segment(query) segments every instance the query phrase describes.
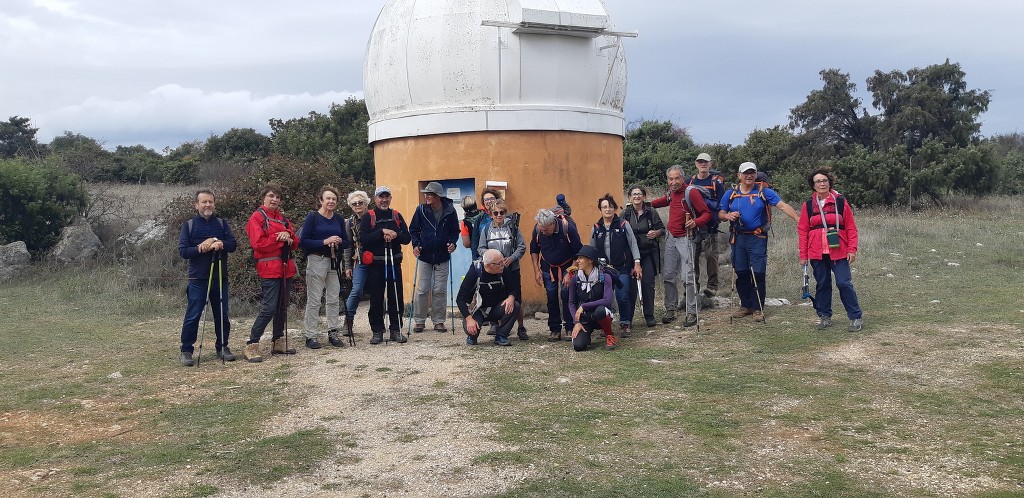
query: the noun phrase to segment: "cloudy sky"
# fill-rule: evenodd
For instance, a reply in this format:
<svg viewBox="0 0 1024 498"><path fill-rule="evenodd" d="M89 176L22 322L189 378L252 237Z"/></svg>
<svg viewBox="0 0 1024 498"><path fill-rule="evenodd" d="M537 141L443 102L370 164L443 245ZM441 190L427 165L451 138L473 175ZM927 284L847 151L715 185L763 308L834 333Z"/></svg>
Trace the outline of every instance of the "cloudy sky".
<svg viewBox="0 0 1024 498"><path fill-rule="evenodd" d="M331 103L362 96L361 73L366 40L384 0L220 0L159 2L151 0L4 0L0 5L0 120L15 115L30 117L42 143L68 130L95 138L110 148L141 143L156 150L221 133L233 127L251 127L269 135L268 119L304 116L311 111L325 112ZM625 40L630 83L626 109L627 120L668 119L688 129L698 142L740 144L751 130L787 123L788 111L821 85L818 71L834 67L850 73L866 106L871 106L864 82L875 70L904 70L950 60L962 64L969 88L993 91L992 105L982 117L984 135L1021 131L1024 114L1024 37L1019 25L1024 16L1024 1L905 0L737 2L705 0L604 0L618 30L639 31L639 38Z"/></svg>

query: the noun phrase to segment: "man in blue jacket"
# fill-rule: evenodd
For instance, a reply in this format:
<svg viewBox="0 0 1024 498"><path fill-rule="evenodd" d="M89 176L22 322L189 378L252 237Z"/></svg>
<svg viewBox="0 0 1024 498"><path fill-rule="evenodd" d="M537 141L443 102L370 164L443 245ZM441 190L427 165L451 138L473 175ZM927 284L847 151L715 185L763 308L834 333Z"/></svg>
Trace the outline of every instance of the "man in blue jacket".
<svg viewBox="0 0 1024 498"><path fill-rule="evenodd" d="M418 333L423 332L428 311L427 304L429 300L429 313L436 332L447 332L445 324L451 253L455 251L460 235L460 227L457 213L451 200L444 196L443 187L437 182L431 182L422 190L424 201L416 210L409 227L414 255L417 259L416 287L413 301L414 313L414 332Z"/></svg>
<svg viewBox="0 0 1024 498"><path fill-rule="evenodd" d="M233 362L235 358L228 346L230 323L228 317L228 275L227 254L236 250L237 242L226 220L215 215L215 196L212 191L204 189L198 191L195 196L197 215L183 224L179 238L179 255L189 261L187 295L188 302L181 332L180 362L184 366L191 366L195 364L192 356L200 322L206 302L210 302L214 319L217 358Z"/></svg>

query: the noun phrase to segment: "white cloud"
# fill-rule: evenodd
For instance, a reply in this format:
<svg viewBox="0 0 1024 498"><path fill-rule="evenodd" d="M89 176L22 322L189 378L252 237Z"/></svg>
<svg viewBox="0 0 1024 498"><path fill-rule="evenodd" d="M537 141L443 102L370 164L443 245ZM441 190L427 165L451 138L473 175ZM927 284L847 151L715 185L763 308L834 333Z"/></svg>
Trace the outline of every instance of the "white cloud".
<svg viewBox="0 0 1024 498"><path fill-rule="evenodd" d="M140 143L157 150L167 146L174 147L185 141L202 140L213 134L220 134L232 128L254 128L264 134L270 134L269 122L271 118L286 119L308 115L312 111L326 113L332 103L341 103L348 97L362 98L360 94L345 92L304 93L291 95L284 94L260 96L246 90L223 92L211 92L168 83L131 99L115 99L91 97L80 104L65 106L36 116L34 122L41 142L46 142L68 130L95 138L110 147ZM142 141L131 137L145 137Z"/></svg>

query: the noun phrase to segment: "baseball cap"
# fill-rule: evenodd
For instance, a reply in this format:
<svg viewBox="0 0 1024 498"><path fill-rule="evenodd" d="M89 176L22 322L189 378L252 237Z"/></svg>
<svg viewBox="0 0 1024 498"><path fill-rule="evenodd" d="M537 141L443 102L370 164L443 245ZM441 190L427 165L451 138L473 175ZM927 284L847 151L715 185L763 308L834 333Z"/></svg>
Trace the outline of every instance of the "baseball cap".
<svg viewBox="0 0 1024 498"><path fill-rule="evenodd" d="M385 193L390 195L391 194L391 190L386 186L378 186L375 191L375 197L380 196Z"/></svg>
<svg viewBox="0 0 1024 498"><path fill-rule="evenodd" d="M752 162L743 162L739 167L738 172L743 173L749 171L757 171L757 166Z"/></svg>
<svg viewBox="0 0 1024 498"><path fill-rule="evenodd" d="M711 156L709 154L705 153L701 153L697 156L696 160L699 161L706 161L711 162L712 160Z"/></svg>

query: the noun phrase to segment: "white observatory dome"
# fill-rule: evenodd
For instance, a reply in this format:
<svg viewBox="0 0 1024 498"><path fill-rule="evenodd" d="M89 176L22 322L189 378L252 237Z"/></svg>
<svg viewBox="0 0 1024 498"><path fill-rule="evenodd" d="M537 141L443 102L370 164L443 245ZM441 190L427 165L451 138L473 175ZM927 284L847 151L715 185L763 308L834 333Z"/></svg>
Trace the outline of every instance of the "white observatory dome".
<svg viewBox="0 0 1024 498"><path fill-rule="evenodd" d="M363 72L364 96L370 117L369 142L393 138L450 133L497 130L563 130L624 135L625 127L626 66L621 37L636 34L616 32L602 0L388 0L376 22L368 43Z"/></svg>

